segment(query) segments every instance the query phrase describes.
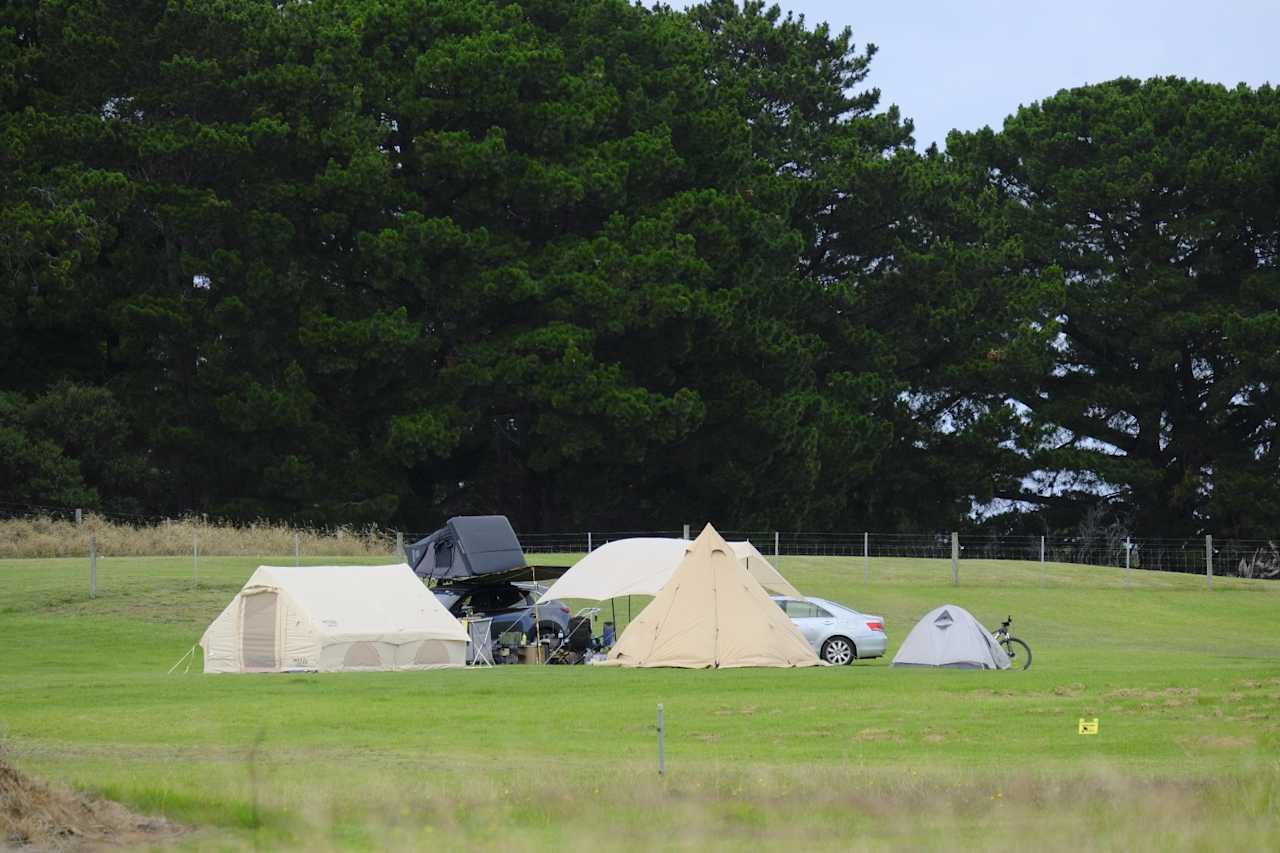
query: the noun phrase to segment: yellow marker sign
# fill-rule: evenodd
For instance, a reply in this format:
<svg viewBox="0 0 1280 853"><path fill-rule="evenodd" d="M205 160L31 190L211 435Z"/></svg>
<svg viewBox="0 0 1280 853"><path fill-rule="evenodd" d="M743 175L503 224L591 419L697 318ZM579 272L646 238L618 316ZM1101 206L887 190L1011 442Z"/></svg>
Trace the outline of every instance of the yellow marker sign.
<svg viewBox="0 0 1280 853"><path fill-rule="evenodd" d="M1099 731L1099 723L1098 718L1088 720L1080 718L1078 722L1078 733L1081 735L1097 735Z"/></svg>

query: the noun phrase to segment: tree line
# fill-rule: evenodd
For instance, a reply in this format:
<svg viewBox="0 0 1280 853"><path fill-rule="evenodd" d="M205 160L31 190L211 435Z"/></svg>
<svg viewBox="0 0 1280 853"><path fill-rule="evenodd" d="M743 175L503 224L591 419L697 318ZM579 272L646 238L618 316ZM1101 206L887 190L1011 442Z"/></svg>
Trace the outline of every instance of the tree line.
<svg viewBox="0 0 1280 853"><path fill-rule="evenodd" d="M1273 535L1280 527L1280 98L1271 86L1230 88L1181 78L1115 81L1059 92L1015 112L1000 129L949 135L946 150L915 151L911 123L866 84L876 48L761 3L714 0L681 11L611 0L163 0L17 0L0 12L0 501L312 522L378 522L425 529L454 513L507 513L520 529L651 529L692 519L789 529L1068 531L1104 513L1139 535Z"/></svg>

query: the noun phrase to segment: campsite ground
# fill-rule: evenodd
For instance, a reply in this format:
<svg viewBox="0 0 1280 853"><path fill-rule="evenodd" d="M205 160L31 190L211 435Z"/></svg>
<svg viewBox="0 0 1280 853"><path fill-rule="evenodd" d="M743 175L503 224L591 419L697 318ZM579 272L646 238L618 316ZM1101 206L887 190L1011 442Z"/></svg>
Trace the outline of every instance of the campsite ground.
<svg viewBox="0 0 1280 853"><path fill-rule="evenodd" d="M965 561L955 588L946 561L873 559L868 582L860 558L780 558L778 567L802 590L887 616L892 652L918 617L944 601L965 606L991 627L1008 613L1035 651L1035 666L1025 673L893 670L883 661L841 669L685 671L553 667L381 674L241 676L166 673L264 558L204 558L194 590L189 559L101 559L98 597L89 601L84 560L0 560L0 749L22 770L107 795L133 808L195 826L177 843L198 848L236 846L354 847L491 846L507 849L801 845L810 849L1036 845L1048 849L1280 848L1280 584L1220 579L1209 593L1202 578L1089 567ZM654 710L665 703L669 775L657 778ZM1080 717L1100 719L1098 736L1076 734Z"/></svg>

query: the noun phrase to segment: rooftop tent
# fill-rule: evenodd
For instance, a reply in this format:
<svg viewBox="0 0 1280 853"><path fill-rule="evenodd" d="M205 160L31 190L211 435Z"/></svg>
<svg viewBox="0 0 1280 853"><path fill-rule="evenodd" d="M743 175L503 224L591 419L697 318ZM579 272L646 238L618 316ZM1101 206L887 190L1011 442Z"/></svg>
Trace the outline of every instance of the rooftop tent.
<svg viewBox="0 0 1280 853"><path fill-rule="evenodd" d="M727 542L708 524L652 602L629 624L609 654L606 663L621 666L702 668L815 666L819 660L797 627L770 598L758 581L744 568Z"/></svg>
<svg viewBox="0 0 1280 853"><path fill-rule="evenodd" d="M981 623L966 610L957 606L948 604L931 611L920 620L904 640L892 662L892 666L935 667L981 669L1007 669L1011 667L1007 655Z"/></svg>
<svg viewBox="0 0 1280 853"><path fill-rule="evenodd" d="M450 518L445 527L425 538L405 548L408 563L419 577L441 580L465 578L504 572L525 567L528 563L513 529L505 515L489 516L467 516Z"/></svg>
<svg viewBox="0 0 1280 853"><path fill-rule="evenodd" d="M276 672L297 669L327 671L412 670L463 665L469 634L405 564L366 566L259 567L201 638L205 672Z"/></svg>
<svg viewBox="0 0 1280 853"><path fill-rule="evenodd" d="M566 572L541 598L540 602L567 598L601 600L632 595L656 595L671 578L689 550L691 544L688 540L676 538L630 538L612 541L591 552ZM771 594L800 596L799 592L772 566L750 542L728 543L737 561Z"/></svg>

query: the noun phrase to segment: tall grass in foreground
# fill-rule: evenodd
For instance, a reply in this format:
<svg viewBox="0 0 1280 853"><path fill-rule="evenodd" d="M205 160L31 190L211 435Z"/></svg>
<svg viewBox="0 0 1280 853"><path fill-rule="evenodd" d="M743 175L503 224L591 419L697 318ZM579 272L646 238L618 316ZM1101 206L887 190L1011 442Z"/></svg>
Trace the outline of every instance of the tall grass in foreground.
<svg viewBox="0 0 1280 853"><path fill-rule="evenodd" d="M237 556L293 553L296 535L301 554L343 557L370 555L385 556L395 551L395 533L372 526L359 529L345 526L323 529L295 528L281 522L259 521L242 524L211 522L192 516L150 524L128 524L89 514L79 526L73 521L45 516L0 520L0 558L40 558L83 557L88 553L90 535L95 536L98 553L104 556L180 556L192 554L194 545L198 541L201 556Z"/></svg>

